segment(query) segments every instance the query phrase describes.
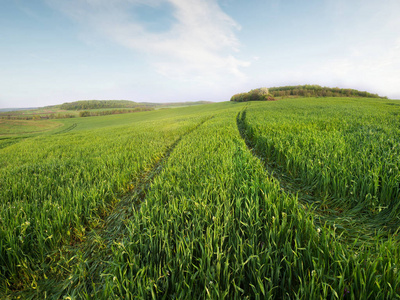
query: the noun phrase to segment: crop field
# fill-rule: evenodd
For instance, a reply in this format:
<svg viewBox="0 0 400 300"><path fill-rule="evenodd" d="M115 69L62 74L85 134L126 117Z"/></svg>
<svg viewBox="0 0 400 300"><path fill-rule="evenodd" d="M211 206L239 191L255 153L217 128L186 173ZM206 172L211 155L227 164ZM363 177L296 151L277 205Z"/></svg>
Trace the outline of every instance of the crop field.
<svg viewBox="0 0 400 300"><path fill-rule="evenodd" d="M159 109L164 109L193 106L209 103L205 101L170 103L138 103L130 101L118 100L89 100L85 101L77 101L58 105L39 108L23 109L18 109L14 110L10 109L0 109L0 131L3 135L5 133L6 125L11 127L11 124L25 124L26 126L25 131L29 126L32 127L38 126L37 122L30 122L31 119L35 121L42 120L65 119L72 118L94 116L101 116L154 110ZM14 123L10 121L14 119Z"/></svg>
<svg viewBox="0 0 400 300"><path fill-rule="evenodd" d="M0 119L0 138L6 136L12 135L27 134L41 132L54 129L62 124L50 121L36 121L36 122L25 120L12 120Z"/></svg>
<svg viewBox="0 0 400 300"><path fill-rule="evenodd" d="M326 299L400 299L400 172L400 104L393 100L350 98L291 98L270 102L229 102L119 115L53 120L54 126L24 136L22 127L7 136L8 140L0 141L0 299Z"/></svg>

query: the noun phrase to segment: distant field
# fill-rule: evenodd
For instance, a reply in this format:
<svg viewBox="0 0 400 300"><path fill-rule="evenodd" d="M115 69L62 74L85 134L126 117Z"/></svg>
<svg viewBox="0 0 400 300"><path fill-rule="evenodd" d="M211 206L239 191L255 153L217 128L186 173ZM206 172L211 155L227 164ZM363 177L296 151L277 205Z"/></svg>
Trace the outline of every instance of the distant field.
<svg viewBox="0 0 400 300"><path fill-rule="evenodd" d="M41 108L37 109L29 110L24 110L4 112L0 113L0 119L5 119L9 118L14 119L31 119L35 117L43 119L55 119L75 117L79 117L81 112L82 111L76 110L66 110L55 108ZM116 110L129 112L133 109L129 108L104 108L102 109L88 109L83 111L89 112L93 112L95 113L115 111Z"/></svg>
<svg viewBox="0 0 400 300"><path fill-rule="evenodd" d="M52 108L39 108L35 109L30 109L22 110L8 111L2 112L1 111L0 116L9 116L7 115L14 116L12 115L19 116L30 116L38 114L42 114L61 113L66 113L69 111L65 110Z"/></svg>
<svg viewBox="0 0 400 300"><path fill-rule="evenodd" d="M270 102L230 102L116 115L35 121L0 120L0 175L0 298L59 299L296 299L400 299L400 293L400 171L400 106L394 101L381 99L337 98L291 98Z"/></svg>
<svg viewBox="0 0 400 300"><path fill-rule="evenodd" d="M11 135L31 133L41 132L53 129L63 125L59 123L51 121L41 121L19 120L12 120L0 119L0 136L5 135Z"/></svg>
<svg viewBox="0 0 400 300"><path fill-rule="evenodd" d="M130 113L132 112L149 111L157 109L177 108L193 106L205 104L209 104L210 102L203 101L176 103L137 103L129 101L121 102L131 102L129 107L113 107L91 108L89 104L87 108L81 108L82 105L78 106L79 108L73 109L74 103L87 102L92 102L90 101L78 101L67 104L46 107L29 109L4 110L0 110L0 119L9 119L13 120L18 119L24 120L41 119L61 119L79 117L83 116L86 117L91 115L98 116L112 114ZM111 101L104 100L106 101L97 101L107 103Z"/></svg>

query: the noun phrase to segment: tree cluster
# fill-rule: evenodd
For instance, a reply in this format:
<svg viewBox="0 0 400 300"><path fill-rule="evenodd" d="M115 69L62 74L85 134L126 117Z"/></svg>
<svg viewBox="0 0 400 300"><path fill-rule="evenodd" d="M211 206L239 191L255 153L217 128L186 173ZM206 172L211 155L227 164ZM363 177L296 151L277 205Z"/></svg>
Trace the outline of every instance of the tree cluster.
<svg viewBox="0 0 400 300"><path fill-rule="evenodd" d="M297 86L291 86L275 87L269 88L269 92L275 97L286 97L290 96L311 97L359 97L378 98L382 98L387 99L387 97L380 97L379 95L366 92L367 91L360 91L353 89L347 89L323 87L318 85L299 85Z"/></svg>
<svg viewBox="0 0 400 300"><path fill-rule="evenodd" d="M263 87L265 88L254 89L246 93L242 93L236 94L231 97L230 101L240 102L253 101L273 101L275 100L269 92L268 88Z"/></svg>
<svg viewBox="0 0 400 300"><path fill-rule="evenodd" d="M117 109L102 111L86 111L88 110L80 111L79 113L79 117L101 116L107 115L120 114L137 112L146 111L150 111L154 110L154 108L148 107L137 107L133 109Z"/></svg>
<svg viewBox="0 0 400 300"><path fill-rule="evenodd" d="M81 110L94 109L115 108L134 108L140 105L132 101L124 100L81 100L79 101L71 102L62 104L58 106L60 109L67 110Z"/></svg>

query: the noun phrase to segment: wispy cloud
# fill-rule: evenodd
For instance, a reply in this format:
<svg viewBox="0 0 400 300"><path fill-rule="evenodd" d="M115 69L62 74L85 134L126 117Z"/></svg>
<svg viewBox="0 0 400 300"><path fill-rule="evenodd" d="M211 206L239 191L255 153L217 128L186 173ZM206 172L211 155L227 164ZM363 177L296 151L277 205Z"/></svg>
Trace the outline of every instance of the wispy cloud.
<svg viewBox="0 0 400 300"><path fill-rule="evenodd" d="M122 45L149 55L151 62L159 73L172 78L206 78L216 79L220 76L228 74L241 77L243 74L240 69L251 64L235 57L240 45L235 33L240 27L232 18L222 11L216 0L95 0L74 0L70 1L54 0L46 0L49 4L63 12L83 25L88 26L112 40ZM173 23L164 31L149 30L140 18L135 17L135 11L145 6L157 9L164 5L170 5Z"/></svg>
<svg viewBox="0 0 400 300"><path fill-rule="evenodd" d="M333 73L342 78L347 77L355 84L362 85L390 97L398 98L399 94L398 81L400 77L400 20L396 14L400 8L400 2L396 0L388 0L383 6L382 3L370 0L359 2L359 6L355 7L354 3L343 0L327 0L331 3L332 15L337 21L337 35L336 39L341 46L341 49L337 51L337 56L333 59L328 67Z"/></svg>

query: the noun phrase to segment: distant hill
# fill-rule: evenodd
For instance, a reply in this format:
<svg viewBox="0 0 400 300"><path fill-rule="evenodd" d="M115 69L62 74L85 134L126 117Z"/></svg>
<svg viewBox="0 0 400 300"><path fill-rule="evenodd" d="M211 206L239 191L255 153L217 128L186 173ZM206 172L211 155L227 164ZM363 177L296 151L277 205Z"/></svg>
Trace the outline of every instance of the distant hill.
<svg viewBox="0 0 400 300"><path fill-rule="evenodd" d="M269 92L275 97L295 96L308 97L359 97L378 98L382 98L387 99L387 97L382 97L377 94L373 94L365 91L361 91L353 89L345 89L336 87L334 88L324 87L317 85L299 85L295 86L291 86L273 87L269 88Z"/></svg>
<svg viewBox="0 0 400 300"><path fill-rule="evenodd" d="M82 100L78 101L70 102L59 105L53 106L53 107L65 110L77 110L98 109L102 109L107 108L105 109L114 108L135 108L139 106L144 106L141 104L139 104L133 101L125 100Z"/></svg>
<svg viewBox="0 0 400 300"><path fill-rule="evenodd" d="M359 97L376 98L387 99L387 97L382 97L377 94L373 94L365 91L360 91L353 89L344 89L336 87L334 88L324 87L317 85L298 85L296 86L287 86L255 89L245 93L236 94L232 96L230 101L240 102L247 101L262 101L275 100L274 96L275 97Z"/></svg>
<svg viewBox="0 0 400 300"><path fill-rule="evenodd" d="M159 107L173 107L190 106L206 104L210 104L214 102L206 101L196 101L192 102L188 101L189 102L182 102L164 103L140 103L143 104L148 104L153 105Z"/></svg>
<svg viewBox="0 0 400 300"><path fill-rule="evenodd" d="M37 107L34 107L30 108L0 108L0 112L4 112L17 111L26 110L37 109Z"/></svg>
<svg viewBox="0 0 400 300"><path fill-rule="evenodd" d="M163 103L137 102L126 100L80 100L78 101L70 102L59 105L51 106L52 108L56 108L64 110L80 110L99 109L122 108L152 107L154 108L159 107L157 108L188 106L213 103L208 101L183 102Z"/></svg>

